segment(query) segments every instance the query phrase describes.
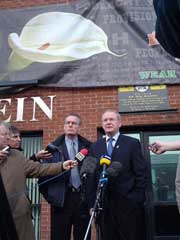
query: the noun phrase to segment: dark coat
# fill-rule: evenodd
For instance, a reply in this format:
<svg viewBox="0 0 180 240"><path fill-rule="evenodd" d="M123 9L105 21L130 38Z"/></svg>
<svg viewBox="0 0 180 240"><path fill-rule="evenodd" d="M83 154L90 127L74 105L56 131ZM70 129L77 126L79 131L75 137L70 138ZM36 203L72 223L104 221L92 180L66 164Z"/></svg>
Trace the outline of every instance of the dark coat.
<svg viewBox="0 0 180 240"><path fill-rule="evenodd" d="M40 191L43 195L46 200L53 206L59 207L63 207L65 196L69 183L70 171L66 171L57 178L53 180L50 180L49 183L47 178L43 178L38 182L42 185L40 185ZM65 142L65 135L63 134L54 141L51 143L59 148L58 149L53 155L53 158L48 161L52 162L59 162L64 161L70 159L68 155L68 151ZM91 142L79 135L78 136L78 145L79 151L84 148L89 149ZM79 171L82 165L82 162L78 164ZM45 184L42 184L45 181L47 181Z"/></svg>
<svg viewBox="0 0 180 240"><path fill-rule="evenodd" d="M146 164L142 154L139 140L120 134L115 146L114 146L111 158L111 162L119 162L123 165L118 175L112 180L110 176L105 189L100 203L102 204L102 210L97 219L98 226L100 224L101 239L106 240L112 239L113 240L137 240L144 239L140 237L142 230L142 224L143 218L138 216L143 215L143 204L145 200L145 192L147 181L147 173ZM95 199L95 195L97 187L95 187L95 180L96 182L96 186L103 168L99 166L99 162L102 156L107 153L106 139L102 138L92 145L90 152L91 155L97 159L97 167L96 176L94 176L94 180L88 180L92 183L90 189L91 194L87 194L92 207Z"/></svg>
<svg viewBox="0 0 180 240"><path fill-rule="evenodd" d="M145 199L145 190L147 182L147 173L146 164L144 159L142 155L140 143L137 139L126 136L120 134L115 146L111 157L111 161L117 161L122 164L122 168L121 172L119 176L116 180L113 186L111 186L115 191L125 196L129 199L132 199L134 202L143 203ZM102 138L92 145L91 150L91 155L99 161L102 155L107 154L106 139Z"/></svg>

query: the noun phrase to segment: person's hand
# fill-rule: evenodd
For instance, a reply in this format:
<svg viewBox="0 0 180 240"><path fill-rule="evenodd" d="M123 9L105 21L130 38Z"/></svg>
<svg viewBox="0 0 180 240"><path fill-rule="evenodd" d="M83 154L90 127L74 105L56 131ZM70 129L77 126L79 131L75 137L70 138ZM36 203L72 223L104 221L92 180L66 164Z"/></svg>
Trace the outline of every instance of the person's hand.
<svg viewBox="0 0 180 240"><path fill-rule="evenodd" d="M166 143L165 142L157 141L155 142L149 146L149 150L156 154L161 154L165 152L166 151L167 151L166 147Z"/></svg>
<svg viewBox="0 0 180 240"><path fill-rule="evenodd" d="M35 153L35 156L38 161L41 159L48 159L52 158L52 154L45 150L40 150L39 152Z"/></svg>
<svg viewBox="0 0 180 240"><path fill-rule="evenodd" d="M78 163L76 162L78 161L72 160L66 160L68 161L64 161L63 164L63 169L65 170L69 170L75 167L75 165L76 167Z"/></svg>

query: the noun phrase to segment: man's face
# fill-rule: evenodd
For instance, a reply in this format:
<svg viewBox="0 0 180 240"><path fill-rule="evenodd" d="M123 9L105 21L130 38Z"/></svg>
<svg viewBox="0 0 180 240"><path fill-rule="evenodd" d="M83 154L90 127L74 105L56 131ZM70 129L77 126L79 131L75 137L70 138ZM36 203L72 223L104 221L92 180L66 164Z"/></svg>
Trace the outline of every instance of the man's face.
<svg viewBox="0 0 180 240"><path fill-rule="evenodd" d="M9 140L9 144L12 148L16 148L16 149L20 148L21 144L21 140L20 133L11 133L10 136Z"/></svg>
<svg viewBox="0 0 180 240"><path fill-rule="evenodd" d="M9 141L9 131L5 126L1 125L0 128L0 149L2 149L6 146L8 145Z"/></svg>
<svg viewBox="0 0 180 240"><path fill-rule="evenodd" d="M108 136L113 136L118 132L120 127L121 127L121 123L120 119L118 119L117 115L113 112L107 112L102 115L102 126L105 132Z"/></svg>
<svg viewBox="0 0 180 240"><path fill-rule="evenodd" d="M79 132L80 128L80 124L79 119L75 116L69 116L65 119L64 128L65 135L72 137L76 136Z"/></svg>

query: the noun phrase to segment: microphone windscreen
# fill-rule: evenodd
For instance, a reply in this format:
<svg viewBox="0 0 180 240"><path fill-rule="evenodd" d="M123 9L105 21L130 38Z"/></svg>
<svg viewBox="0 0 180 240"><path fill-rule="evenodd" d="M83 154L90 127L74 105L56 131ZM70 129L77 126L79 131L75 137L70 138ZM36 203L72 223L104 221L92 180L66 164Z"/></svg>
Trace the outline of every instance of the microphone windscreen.
<svg viewBox="0 0 180 240"><path fill-rule="evenodd" d="M76 160L79 162L83 161L87 154L88 154L88 150L84 148L85 149L81 149L80 152L77 153L75 157L75 161Z"/></svg>
<svg viewBox="0 0 180 240"><path fill-rule="evenodd" d="M88 156L84 159L80 172L80 176L82 176L84 174L93 174L95 172L96 168L97 161L94 157Z"/></svg>
<svg viewBox="0 0 180 240"><path fill-rule="evenodd" d="M85 149L81 149L80 151L85 157L88 153L88 149L84 148Z"/></svg>
<svg viewBox="0 0 180 240"><path fill-rule="evenodd" d="M111 157L107 155L103 155L100 159L100 166L107 165L105 166L109 166L111 162Z"/></svg>
<svg viewBox="0 0 180 240"><path fill-rule="evenodd" d="M122 164L119 162L115 161L111 163L109 167L108 167L106 171L109 177L114 177L112 178L116 177L121 173L122 169Z"/></svg>

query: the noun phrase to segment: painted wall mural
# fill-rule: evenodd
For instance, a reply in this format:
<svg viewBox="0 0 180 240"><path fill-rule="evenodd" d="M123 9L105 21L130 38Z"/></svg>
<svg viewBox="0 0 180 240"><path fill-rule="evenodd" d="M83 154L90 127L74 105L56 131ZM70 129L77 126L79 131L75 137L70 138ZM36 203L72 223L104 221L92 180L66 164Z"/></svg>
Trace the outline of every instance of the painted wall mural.
<svg viewBox="0 0 180 240"><path fill-rule="evenodd" d="M12 86L32 84L37 84L41 86L72 87L125 86L132 85L176 84L180 82L180 63L179 59L173 57L162 48L155 36L155 23L156 17L151 0L130 0L126 1L112 0L78 0L70 3L60 3L52 5L40 6L17 9L0 10L0 86Z"/></svg>

